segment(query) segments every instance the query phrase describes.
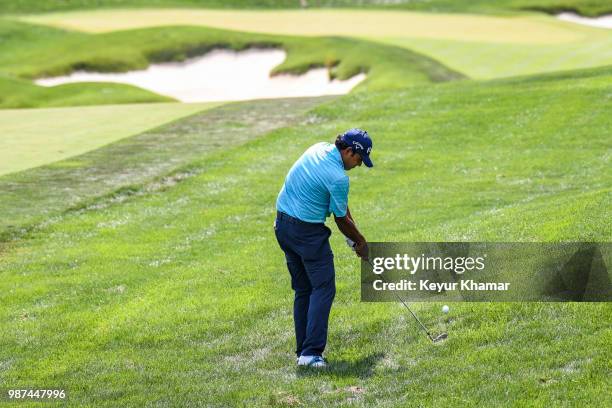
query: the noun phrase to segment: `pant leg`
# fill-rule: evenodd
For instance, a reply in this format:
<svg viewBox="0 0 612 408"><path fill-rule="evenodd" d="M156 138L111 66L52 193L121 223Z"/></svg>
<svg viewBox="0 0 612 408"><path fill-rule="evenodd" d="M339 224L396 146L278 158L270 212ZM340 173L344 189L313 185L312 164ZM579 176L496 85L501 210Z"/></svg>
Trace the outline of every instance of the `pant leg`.
<svg viewBox="0 0 612 408"><path fill-rule="evenodd" d="M302 254L302 260L312 287L308 317L307 333L302 352L303 355L322 355L327 343L329 316L336 291L335 282L335 272L333 260L333 254L329 242L331 230L323 225L319 225L315 228L310 228L307 235L310 239Z"/></svg>
<svg viewBox="0 0 612 408"><path fill-rule="evenodd" d="M302 355L322 355L327 343L329 315L336 291L335 282L335 274L333 260L333 255L329 254L317 260L309 260L304 262L305 269L311 281L312 287L312 292L310 296L310 306L308 312L308 322L306 330L306 338L303 344Z"/></svg>
<svg viewBox="0 0 612 408"><path fill-rule="evenodd" d="M293 313L296 339L296 351L297 357L301 355L303 348L303 344L307 334L307 329L310 300L312 291L312 287L307 275L301 259L295 252L289 250L284 252L287 262L287 266L291 276L291 284L292 288L295 292Z"/></svg>
<svg viewBox="0 0 612 408"><path fill-rule="evenodd" d="M312 288L304 267L301 256L292 249L292 242L287 236L288 233L292 233L292 226L277 220L275 224L275 232L279 245L285 254L286 262L291 278L291 286L295 293L294 298L293 312L296 341L296 354L299 358L302 352L303 346L306 337L308 318L308 313Z"/></svg>

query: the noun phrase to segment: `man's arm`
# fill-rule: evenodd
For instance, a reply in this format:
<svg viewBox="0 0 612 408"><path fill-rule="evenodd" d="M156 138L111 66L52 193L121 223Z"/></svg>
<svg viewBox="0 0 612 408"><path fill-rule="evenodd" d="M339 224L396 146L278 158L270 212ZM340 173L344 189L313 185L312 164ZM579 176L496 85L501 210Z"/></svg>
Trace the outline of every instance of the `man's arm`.
<svg viewBox="0 0 612 408"><path fill-rule="evenodd" d="M350 239L355 242L355 250L358 255L362 258L368 260L368 248L367 243L365 237L361 234L356 225L350 213L350 211L347 206L347 214L343 217L338 217L334 215L335 221L339 229L344 235Z"/></svg>

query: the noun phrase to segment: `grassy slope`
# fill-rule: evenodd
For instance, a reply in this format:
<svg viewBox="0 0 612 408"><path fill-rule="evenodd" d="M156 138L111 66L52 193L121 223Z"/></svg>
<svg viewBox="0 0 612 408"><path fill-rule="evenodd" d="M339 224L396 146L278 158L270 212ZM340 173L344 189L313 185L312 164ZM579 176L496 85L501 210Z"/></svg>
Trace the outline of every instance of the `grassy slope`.
<svg viewBox="0 0 612 408"><path fill-rule="evenodd" d="M0 176L46 164L90 151L117 140L140 133L147 129L154 128L163 124L219 105L218 103L183 104L175 103L167 104L112 105L74 108L0 110L0 172Z"/></svg>
<svg viewBox="0 0 612 408"><path fill-rule="evenodd" d="M442 321L434 304L416 306L422 318L437 329L447 325L451 338L437 347L429 344L398 304L360 304L358 264L335 233L332 240L336 251L338 294L332 314L329 351L333 369L315 376L294 369L289 279L272 231L275 197L290 164L313 142L328 139L349 126L363 126L373 134L375 168L352 170L351 209L371 241L465 240L610 240L609 211L612 197L609 150L611 68L583 72L485 83L462 82L397 91L357 93L315 110L307 123L277 130L237 148L226 149L190 164L190 177L165 189L139 188L140 193L121 201L104 199L85 210L67 213L18 240L5 244L0 262L0 307L0 380L8 385L63 384L69 391L72 405L89 403L98 406L165 404L192 406L199 404L240 405L343 404L387 406L546 406L606 405L608 400L611 329L611 304L454 304L448 321Z"/></svg>
<svg viewBox="0 0 612 408"><path fill-rule="evenodd" d="M133 30L94 35L51 29L29 24L0 20L0 74L5 77L0 77L0 107L63 106L73 104L117 103L172 100L134 87L118 84L70 84L49 88L44 88L16 78L30 78L65 74L78 69L106 71L123 71L146 68L151 62L183 60L191 56L200 55L215 47L243 49L253 45L282 47L288 49L288 59L274 71L300 73L313 66L330 66L332 76L345 79L361 71L368 71L368 77L357 89L370 90L461 78L460 74L447 69L429 58L404 49L357 40L338 38L323 38L307 39L235 32L199 27L170 27ZM368 62L364 60L363 55L371 56Z"/></svg>
<svg viewBox="0 0 612 408"><path fill-rule="evenodd" d="M0 213L5 214L0 220L0 241L23 233L26 228L46 220L52 220L67 209L83 207L97 197L118 193L114 200L121 200L133 193L131 187L155 179L155 188L163 188L176 182L190 172L180 172L168 178L161 177L199 157L216 154L219 149L237 145L273 129L298 122L303 119L304 111L330 98L318 98L295 98L288 100L267 100L232 104L203 112L187 119L170 123L159 128L152 128L164 116L168 117L170 111L178 109L160 105L150 108L146 106L130 106L17 111L16 120L28 118L35 129L42 120L60 113L64 115L64 123L71 128L71 140L80 139L79 131L73 127L85 129L85 135L108 141L118 133L125 135L131 122L141 127L144 119L150 130L138 135L119 140L102 148L32 169L0 177ZM122 114L135 116L127 120L119 117L112 123L102 123L97 130L89 128L88 124L97 113L98 118L113 113L118 109L123 110ZM142 113L143 108L151 110L150 114L158 112L156 120L147 120L150 113ZM56 145L67 151L71 147L63 139ZM186 113L194 106L184 105L179 109ZM9 111L0 115L11 117L16 111ZM120 130L113 131L113 126L118 126ZM50 130L59 126L49 125Z"/></svg>
<svg viewBox="0 0 612 408"><path fill-rule="evenodd" d="M173 98L160 95L131 85L106 83L65 84L48 88L35 85L30 81L11 78L0 78L0 108L24 108L78 106L113 104L145 103L156 102L174 102Z"/></svg>
<svg viewBox="0 0 612 408"><path fill-rule="evenodd" d="M242 10L229 11L217 10L115 10L49 14L23 17L28 21L93 32L173 24L182 25L204 25L218 28L283 35L318 36L330 35L361 38L420 52L470 77L484 79L599 66L612 64L612 36L606 29L598 29L560 21L546 16L525 16L503 17L447 14L403 13L369 10L252 11Z"/></svg>
<svg viewBox="0 0 612 408"><path fill-rule="evenodd" d="M612 11L610 3L604 0L443 0L413 1L409 0L389 2L377 0L308 0L309 7L367 7L429 11L495 13L526 9L531 10L539 10L552 13L560 11L573 10L585 15L600 15ZM300 8L300 0L146 0L34 0L22 0L18 2L5 2L0 5L0 12L12 13L99 8L130 7L173 6L219 8Z"/></svg>
<svg viewBox="0 0 612 408"><path fill-rule="evenodd" d="M77 38L85 42L88 36L77 33L72 33L42 26L19 23L0 19L0 108L12 107L17 108L49 106L92 105L110 103L166 102L174 100L133 86L118 84L70 84L49 88L38 86L27 80L17 78L1 66L9 60L16 64L24 64L29 58L42 52L53 44L61 43ZM72 50L70 46L61 50L54 51L69 54ZM57 55L45 54L46 58L53 60Z"/></svg>

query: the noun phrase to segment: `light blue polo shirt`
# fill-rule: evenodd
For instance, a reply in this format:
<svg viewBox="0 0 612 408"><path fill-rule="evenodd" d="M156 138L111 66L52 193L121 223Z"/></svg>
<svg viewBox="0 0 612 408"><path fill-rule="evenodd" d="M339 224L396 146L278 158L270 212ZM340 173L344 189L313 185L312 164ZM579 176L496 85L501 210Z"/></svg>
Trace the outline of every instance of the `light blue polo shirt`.
<svg viewBox="0 0 612 408"><path fill-rule="evenodd" d="M338 217L346 216L348 204L349 179L345 172L340 153L334 144L322 142L312 146L294 163L287 176L283 186L278 196L276 204L277 210L306 222L317 223L324 223L326 218L332 213Z"/></svg>

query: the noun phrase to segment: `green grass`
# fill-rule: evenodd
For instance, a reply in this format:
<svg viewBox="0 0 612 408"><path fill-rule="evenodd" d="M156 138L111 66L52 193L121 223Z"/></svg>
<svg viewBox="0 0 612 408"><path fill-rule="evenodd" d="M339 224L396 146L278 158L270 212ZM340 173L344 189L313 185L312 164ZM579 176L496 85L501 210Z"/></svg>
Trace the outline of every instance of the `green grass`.
<svg viewBox="0 0 612 408"><path fill-rule="evenodd" d="M421 318L437 330L447 328L451 335L446 342L432 347L399 304L360 304L358 263L336 232L331 242L335 249L338 293L332 313L328 355L332 368L320 374L296 370L293 355L292 295L283 256L273 236L274 201L287 170L309 144L330 139L349 126L368 128L374 140L374 168L351 170L351 211L371 241L471 240L512 241L610 240L609 214L612 197L609 142L612 67L593 70L490 82L459 82L388 91L355 93L311 111L305 121L273 131L239 145L225 146L188 164L179 183L160 188L145 183L120 199L108 196L57 217L2 244L0 264L0 382L9 386L57 384L69 390L69 405L118 406L166 405L275 406L297 405L418 406L605 406L609 398L612 330L610 304L453 304L447 320L440 317L438 304L415 305ZM177 126L159 130L158 138L176 134ZM222 142L228 133L221 131L208 142Z"/></svg>
<svg viewBox="0 0 612 408"><path fill-rule="evenodd" d="M12 78L0 78L0 108L25 108L79 106L114 104L146 103L157 102L174 102L173 98L162 96L135 86L124 84L102 83L89 83L67 84L50 87L37 86L30 81Z"/></svg>
<svg viewBox="0 0 612 408"><path fill-rule="evenodd" d="M0 108L21 108L103 104L116 103L164 102L174 100L130 85L105 83L67 84L49 88L36 85L27 79L18 78L9 71L2 69L1 65L7 61L12 61L18 65L22 64L26 65L26 61L33 56L43 52L51 44L77 38L85 41L86 37L78 34L41 26L19 23L0 19L0 75ZM69 48L54 51L69 54ZM56 57L52 54L45 54L46 58L52 60Z"/></svg>
<svg viewBox="0 0 612 408"><path fill-rule="evenodd" d="M24 170L53 162L93 150L107 144L191 114L218 106L220 103L178 104L159 104L113 105L71 108L0 110L0 175Z"/></svg>
<svg viewBox="0 0 612 408"><path fill-rule="evenodd" d="M0 113L8 123L0 126L9 135L0 142L2 161L8 165L29 167L35 164L29 156L41 150L41 159L68 158L24 171L0 176L0 213L5 214L0 220L0 241L22 235L29 228L41 222L51 222L64 211L87 207L96 197L108 195L116 202L138 192L133 187L151 181L149 188L162 189L192 174L191 170L178 171L169 177L164 176L197 158L216 155L219 149L237 145L271 130L305 120L304 112L316 104L328 101L330 97L254 101L230 104L214 109L205 110L186 119L155 127L178 114L183 116L194 111L201 111L211 104L141 105L127 105L78 108L28 110L9 110ZM76 153L110 142L114 139L113 143L80 155ZM126 138L143 127L151 130ZM49 134L42 129L43 124L47 125ZM39 138L49 139L45 145ZM60 154L51 148L62 149ZM85 135L92 140L82 140Z"/></svg>
<svg viewBox="0 0 612 408"><path fill-rule="evenodd" d="M0 20L0 38L6 39L0 45L0 107L32 107L168 101L172 100L135 87L119 84L68 84L46 89L24 80L38 77L62 75L77 70L119 72L145 68L152 62L179 61L202 54L214 48L243 49L253 46L285 48L288 52L287 60L275 69L275 73L302 73L314 66L329 66L331 76L344 80L360 72L367 72L368 78L356 88L364 91L463 78L461 74L448 69L431 59L408 50L392 46L384 46L366 41L342 38L304 38L243 33L200 27L170 27L141 29L93 35L46 28L30 24Z"/></svg>
<svg viewBox="0 0 612 408"><path fill-rule="evenodd" d="M104 10L57 13L19 17L25 21L91 32L102 32L168 25L202 25L225 29L282 35L355 37L418 52L472 78L487 79L600 66L612 64L612 36L609 31L561 21L545 15L496 16L395 12L376 10L342 10L276 11L171 9L167 10ZM356 56L363 61L368 53L361 53Z"/></svg>
<svg viewBox="0 0 612 408"><path fill-rule="evenodd" d="M537 10L551 13L570 10L576 11L584 15L594 16L612 12L612 7L607 1L601 0L451 0L438 0L420 1L404 0L389 2L378 0L308 0L308 5L313 8L344 7L358 7L415 10L421 11L466 12L492 13L509 12L519 10ZM285 8L300 8L300 0L153 0L42 0L23 0L16 2L6 2L0 5L0 12L14 13L82 9L128 7L168 7L172 6L189 7L220 8L254 8L258 9Z"/></svg>
<svg viewBox="0 0 612 408"><path fill-rule="evenodd" d="M212 109L64 160L0 177L0 383L4 387L59 386L68 390L70 406L213 406L338 406L605 406L609 398L612 331L610 304L454 304L444 319L437 304L415 304L419 316L436 331L449 330L450 339L432 347L399 304L360 304L358 263L336 232L332 237L336 260L338 293L332 313L328 354L332 368L320 374L295 370L289 277L273 234L274 200L289 167L306 147L356 125L367 128L373 136L375 168L351 170L351 210L371 241L610 241L612 199L609 131L612 127L612 66L485 82L461 81L432 85L462 76L405 48L419 50L479 79L607 63L608 33L532 17L523 22L552 27L511 40L517 30L481 40L382 36L363 40L332 37L302 38L228 32L197 27L152 28L95 35L0 21L0 106L27 106L131 100L130 89L119 85L111 99L99 98L99 86L54 89L57 95L44 97L27 79L44 74L59 74L78 68L123 70L146 66L151 61L180 60L218 45L239 49L251 44L283 46L290 56L278 70L300 72L313 65L333 66L333 74L342 78L367 70L369 79L348 97L245 102ZM93 119L86 113L115 107L0 112L0 133L32 126L31 136L16 143L34 144L43 117L57 136L61 126ZM99 129L97 144L111 141L114 132ZM452 7L449 2L433 1L431 7ZM70 147L68 134L57 146ZM52 2L38 2L36 7L55 6ZM455 2L464 11L468 2ZM50 158L50 144L42 156Z"/></svg>
<svg viewBox="0 0 612 408"><path fill-rule="evenodd" d="M463 73L472 78L483 79L488 79L566 70L580 69L612 64L612 35L606 32L596 33L590 33L582 32L583 27L573 27L574 32L584 34L582 38L562 44L561 43L544 45L532 44L509 43L503 44L481 41L465 41L438 39L389 38L383 41L387 44L408 48L432 57L453 69Z"/></svg>

